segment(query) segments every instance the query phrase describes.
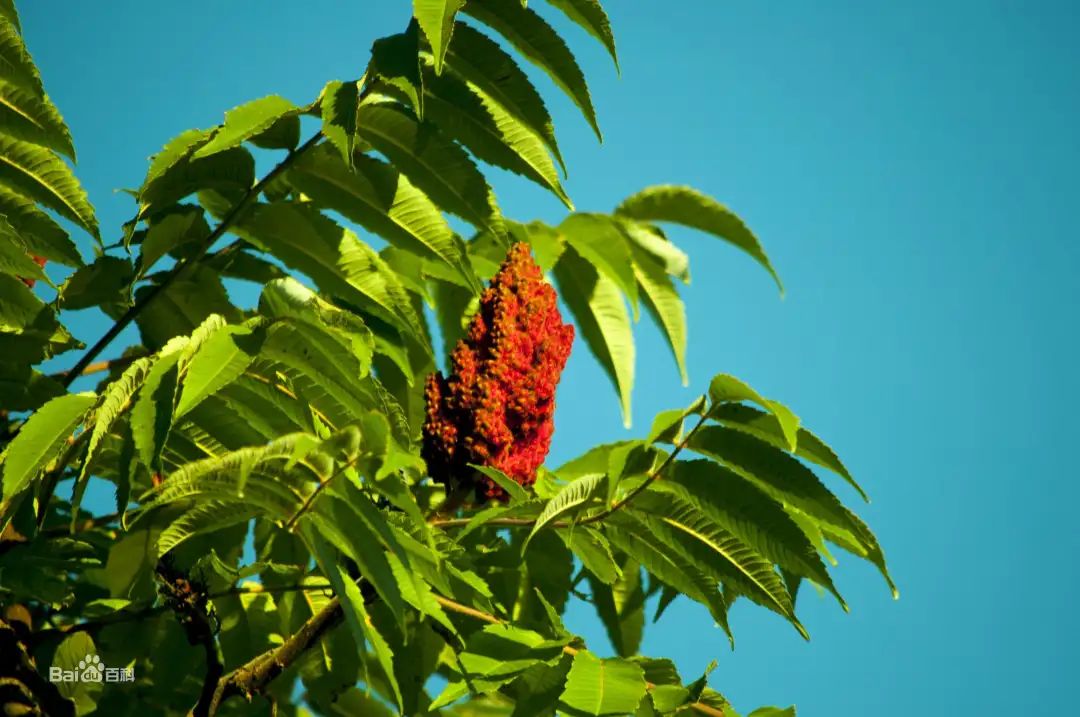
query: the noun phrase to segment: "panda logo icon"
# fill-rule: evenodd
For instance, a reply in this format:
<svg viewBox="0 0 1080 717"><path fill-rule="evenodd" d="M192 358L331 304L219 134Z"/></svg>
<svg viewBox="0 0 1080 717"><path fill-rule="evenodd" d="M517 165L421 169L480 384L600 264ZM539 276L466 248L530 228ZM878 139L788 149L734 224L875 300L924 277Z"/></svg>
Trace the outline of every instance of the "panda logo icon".
<svg viewBox="0 0 1080 717"><path fill-rule="evenodd" d="M96 654L92 654L79 661L77 668L80 682L102 682L103 676L101 662L100 658Z"/></svg>

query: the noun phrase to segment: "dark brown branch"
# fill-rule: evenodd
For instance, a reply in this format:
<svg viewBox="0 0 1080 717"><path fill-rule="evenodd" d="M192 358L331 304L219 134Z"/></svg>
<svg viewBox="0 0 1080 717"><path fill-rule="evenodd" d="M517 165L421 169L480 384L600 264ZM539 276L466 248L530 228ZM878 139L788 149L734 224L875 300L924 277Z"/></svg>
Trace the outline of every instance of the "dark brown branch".
<svg viewBox="0 0 1080 717"><path fill-rule="evenodd" d="M341 602L335 596L326 606L307 621L280 646L259 655L229 673L218 682L205 714L211 717L216 714L222 703L231 696L240 695L249 700L254 694L262 693L269 683L293 664L304 652L315 644L343 619ZM190 717L198 717L198 713L193 710Z"/></svg>

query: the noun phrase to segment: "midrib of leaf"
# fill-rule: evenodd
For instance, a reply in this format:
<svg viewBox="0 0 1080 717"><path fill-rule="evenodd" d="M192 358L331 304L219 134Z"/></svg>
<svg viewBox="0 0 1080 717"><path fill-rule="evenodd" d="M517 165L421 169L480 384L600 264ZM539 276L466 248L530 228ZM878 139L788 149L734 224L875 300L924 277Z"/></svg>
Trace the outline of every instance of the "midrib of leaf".
<svg viewBox="0 0 1080 717"><path fill-rule="evenodd" d="M12 167L33 178L40 185L46 189L69 209L75 217L82 217L81 212L75 207L61 194L56 191L52 185L35 172L24 166L14 161L9 157L0 153L0 160Z"/></svg>
<svg viewBox="0 0 1080 717"><path fill-rule="evenodd" d="M725 549L709 537L681 522L666 516L655 516L672 527L693 537L720 554L753 584L759 588L777 607L782 614L790 618L795 624L799 631L805 635L805 631L797 620L790 608L782 603L774 596L772 591L759 581L753 574L749 572Z"/></svg>
<svg viewBox="0 0 1080 717"><path fill-rule="evenodd" d="M461 202L463 208L470 207L472 203L463 195L457 191L454 184L443 181L441 172L426 161L423 155L415 154L411 148L395 140L393 136L380 131L376 126L369 124L364 126L364 131L378 136L410 156L427 170L431 176L437 178L446 189ZM478 222L478 226L489 226L488 217L480 217L475 215L474 211L470 208L470 212Z"/></svg>

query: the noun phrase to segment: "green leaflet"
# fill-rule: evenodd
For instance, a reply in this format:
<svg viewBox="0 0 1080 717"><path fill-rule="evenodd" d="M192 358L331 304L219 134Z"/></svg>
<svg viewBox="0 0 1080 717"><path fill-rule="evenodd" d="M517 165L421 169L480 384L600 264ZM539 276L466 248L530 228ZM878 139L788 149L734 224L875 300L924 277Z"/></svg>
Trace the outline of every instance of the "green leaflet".
<svg viewBox="0 0 1080 717"><path fill-rule="evenodd" d="M790 447L781 425L776 416L742 404L726 404L717 407L710 412L710 417L728 427L743 431L777 447L786 450ZM843 477L859 494L868 503L869 497L856 481L836 454L825 442L805 428L800 426L797 433L795 455L817 465L824 467Z"/></svg>
<svg viewBox="0 0 1080 717"><path fill-rule="evenodd" d="M560 233L570 245L600 273L615 282L629 299L634 311L635 321L638 316L638 289L629 243L618 221L608 215L584 213L575 213L567 217L558 227Z"/></svg>
<svg viewBox="0 0 1080 717"><path fill-rule="evenodd" d="M478 283L471 271L449 225L433 202L392 166L365 155L356 155L353 170L349 169L329 147L320 147L306 154L288 174L290 184L321 206L338 212L384 238L395 246L422 256L437 259L462 276L467 285L478 288Z"/></svg>
<svg viewBox="0 0 1080 717"><path fill-rule="evenodd" d="M463 149L443 135L433 124L418 122L400 109L388 104L367 103L361 106L358 117L360 136L367 141L443 209L460 217L478 228L488 228L497 233L502 233L501 215L492 191L486 179Z"/></svg>
<svg viewBox="0 0 1080 717"><path fill-rule="evenodd" d="M0 184L37 202L65 217L84 229L96 239L100 240L96 217L85 192L68 166L47 148L0 134Z"/></svg>
<svg viewBox="0 0 1080 717"><path fill-rule="evenodd" d="M77 522L82 497L89 478L89 469L97 450L119 417L130 405L131 399L144 382L153 363L153 357L145 357L135 361L115 380L106 387L93 411L93 426L86 429L91 431L81 469L73 490L71 505L72 516L71 521L72 533Z"/></svg>
<svg viewBox="0 0 1080 717"><path fill-rule="evenodd" d="M611 380L619 396L625 425L629 428L631 420L631 395L634 379L634 344L630 320L619 287L614 281L599 273L572 248L568 247L555 267L554 274L559 290L559 294L570 310L585 341Z"/></svg>
<svg viewBox="0 0 1080 717"><path fill-rule="evenodd" d="M570 19L603 44L614 62L617 72L619 69L619 63L614 38L609 19L599 0L546 0L549 4L559 9Z"/></svg>
<svg viewBox="0 0 1080 717"><path fill-rule="evenodd" d="M787 444L786 449L794 452L797 448L799 419L792 411L782 404L763 398L752 388L735 377L725 374L719 374L710 381L709 396L711 404L710 413L715 408L731 402L752 401L772 413L778 422Z"/></svg>
<svg viewBox="0 0 1080 717"><path fill-rule="evenodd" d="M88 655L97 655L97 649L92 638L84 632L76 632L65 638L56 649L50 666L76 673L80 672L80 665L85 665L85 660ZM72 701L80 714L88 714L94 712L104 689L104 684L100 681L59 682L57 688L61 696Z"/></svg>
<svg viewBox="0 0 1080 717"><path fill-rule="evenodd" d="M190 340L186 337L176 337L159 352L157 360L147 374L131 411L130 422L134 443L141 461L152 473L161 471L161 454L173 423L173 415L178 394L179 369L178 365L184 349Z"/></svg>
<svg viewBox="0 0 1080 717"><path fill-rule="evenodd" d="M180 418L197 406L200 402L240 376L254 360L261 346L263 333L258 327L228 326L216 332L199 347L182 370L182 389L175 411L175 417Z"/></svg>
<svg viewBox="0 0 1080 717"><path fill-rule="evenodd" d="M143 277L159 259L179 248L206 240L211 233L202 208L191 205L179 205L156 220L151 222L140 245L140 251L137 267L137 276Z"/></svg>
<svg viewBox="0 0 1080 717"><path fill-rule="evenodd" d="M618 216L622 228L626 235L634 245L661 263L666 273L677 278L685 284L690 284L689 258L687 254L668 240L660 228L649 223L636 221L626 217Z"/></svg>
<svg viewBox="0 0 1080 717"><path fill-rule="evenodd" d="M324 88L319 98L322 121L322 133L338 150L347 166L353 167L353 154L356 138L360 93L359 83L354 81L347 82L331 81Z"/></svg>
<svg viewBox="0 0 1080 717"><path fill-rule="evenodd" d="M558 148L551 118L542 98L534 86L512 57L490 38L466 24L458 22L455 31L455 40L449 49L446 60L450 71L496 102L507 112L527 127L542 140L554 156L565 174L566 168Z"/></svg>
<svg viewBox="0 0 1080 717"><path fill-rule="evenodd" d="M5 12L4 21L0 23L0 63L4 78L17 86L31 91L37 95L44 94L40 76L26 47L20 33L17 15L13 7L10 11Z"/></svg>
<svg viewBox="0 0 1080 717"><path fill-rule="evenodd" d="M858 535L860 530L838 498L827 489L812 471L796 459L769 444L736 430L720 426L705 426L689 441L688 448L723 463L745 479L752 482L781 503L795 508L814 518Z"/></svg>
<svg viewBox="0 0 1080 717"><path fill-rule="evenodd" d="M685 359L687 343L686 315L684 305L674 285L668 277L664 267L652 256L635 244L630 245L634 257L633 268L635 277L644 295L647 309L666 336L674 357L684 386L689 386L689 381Z"/></svg>
<svg viewBox="0 0 1080 717"><path fill-rule="evenodd" d="M43 257L50 261L73 267L80 267L84 262L78 250L65 231L48 215L36 207L34 203L19 193L0 185L0 214L5 216L29 253Z"/></svg>
<svg viewBox="0 0 1080 717"><path fill-rule="evenodd" d="M392 545L400 552L396 539L391 537L389 543L385 538L381 539L371 523L362 516L354 506L336 497L322 496L313 504L314 508L303 519L311 523L321 536L345 555L356 562L361 574L369 581L389 609L400 629L404 629L406 602L402 586L390 560L392 553L386 552L385 546Z"/></svg>
<svg viewBox="0 0 1080 717"><path fill-rule="evenodd" d="M580 650L574 657L573 664L567 677L565 688L560 698L559 708L575 715L587 715L598 717L602 715L633 714L645 695L647 688L642 669L637 663L619 658L601 659L587 650Z"/></svg>
<svg viewBox="0 0 1080 717"><path fill-rule="evenodd" d="M465 4L465 0L413 0L413 14L432 48L436 74L441 73L444 59L455 28L455 16Z"/></svg>
<svg viewBox="0 0 1080 717"><path fill-rule="evenodd" d="M805 639L810 638L795 616L793 601L774 565L736 536L711 519L701 508L690 501L671 495L642 494L636 498L632 508L623 509L650 532L655 540L665 545L666 549L677 551L715 579L731 585L757 603L787 618Z"/></svg>
<svg viewBox="0 0 1080 717"><path fill-rule="evenodd" d="M609 586L593 575L588 576L590 591L597 614L605 628L617 655L621 657L630 657L637 653L641 643L645 619L644 615L645 595L642 586L640 566L632 561L622 567L622 576Z"/></svg>
<svg viewBox="0 0 1080 717"><path fill-rule="evenodd" d="M428 110L430 119L444 132L464 145L480 160L516 173L551 191L570 211L574 208L559 179L558 171L552 158L540 137L476 85L468 84L459 79L451 72L438 76L429 76L424 84L428 94Z"/></svg>
<svg viewBox="0 0 1080 717"><path fill-rule="evenodd" d="M148 179L139 192L140 218L148 217L195 193L206 190L212 190L231 200L246 193L255 182L255 167L254 158L246 148L235 146L202 158L194 158L194 150L204 143L209 133L194 131L179 137L152 161Z"/></svg>
<svg viewBox="0 0 1080 717"><path fill-rule="evenodd" d="M665 480L657 482L653 490L677 496L694 504L713 520L772 562L801 576L807 577L831 592L845 610L847 606L834 584L813 543L779 503L755 486L723 467L710 461L676 461L673 472Z"/></svg>
<svg viewBox="0 0 1080 717"><path fill-rule="evenodd" d="M128 259L101 254L93 263L80 267L64 282L59 291L59 304L63 310L77 310L100 306L105 312L115 314L130 304L129 292L134 273L134 267Z"/></svg>
<svg viewBox="0 0 1080 717"><path fill-rule="evenodd" d="M236 231L277 257L287 265L311 277L322 291L344 298L418 337L422 335L421 327L404 288L396 276L372 248L360 241L356 235L310 207L301 204L281 202L262 206L240 225Z"/></svg>
<svg viewBox="0 0 1080 717"><path fill-rule="evenodd" d="M60 114L47 95L36 93L0 77L0 133L21 140L46 147L67 156L71 160L75 160L75 151L69 131Z"/></svg>
<svg viewBox="0 0 1080 717"><path fill-rule="evenodd" d="M466 13L476 18L502 35L523 55L546 73L570 98L581 111L601 142L602 138L585 78L574 56L557 32L535 12L526 8L497 0L470 0L464 9Z"/></svg>
<svg viewBox="0 0 1080 717"><path fill-rule="evenodd" d="M259 135L283 118L298 115L302 109L278 95L271 95L236 107L226 112L224 123L213 135L210 141L200 147L191 157L196 160L233 148Z"/></svg>
<svg viewBox="0 0 1080 717"><path fill-rule="evenodd" d="M604 532L614 546L626 553L659 580L668 586L707 607L712 617L728 636L733 647L734 641L727 618L727 607L715 578L705 573L693 560L687 559L681 551L672 550L668 545L658 541L653 533L639 521L627 518L625 509L614 514L605 526Z"/></svg>
<svg viewBox="0 0 1080 717"><path fill-rule="evenodd" d="M385 639L376 629L369 616L362 593L354 580L338 566L329 545L308 524L303 530L306 539L312 548L324 573L329 578L342 605L346 620L358 646L363 646L364 642L369 642L375 650L377 660L392 688L394 697L400 711L403 707L402 695L393 670L393 653Z"/></svg>
<svg viewBox="0 0 1080 717"><path fill-rule="evenodd" d="M406 32L377 39L373 45L367 75L370 81L375 81L405 96L407 102L421 121L425 119L424 94L424 84L420 70L420 35L418 22L412 21Z"/></svg>
<svg viewBox="0 0 1080 717"><path fill-rule="evenodd" d="M497 468L473 464L469 464L471 468L475 469L489 478L508 493L510 505L515 506L523 503L529 500L529 494L522 486Z"/></svg>
<svg viewBox="0 0 1080 717"><path fill-rule="evenodd" d="M21 238L3 215L0 215L0 273L22 278L26 278L43 281L53 285L41 266L31 258Z"/></svg>
<svg viewBox="0 0 1080 717"><path fill-rule="evenodd" d="M714 199L690 187L667 185L660 185L647 188L624 200L616 210L616 214L640 220L676 223L712 234L733 244L751 256L769 272L783 294L783 285L757 238L739 217Z"/></svg>
<svg viewBox="0 0 1080 717"><path fill-rule="evenodd" d="M259 511L247 505L241 500L220 500L213 499L200 502L169 523L159 535L156 543L157 557L161 557L189 539L227 527L246 522L257 516Z"/></svg>
<svg viewBox="0 0 1080 717"><path fill-rule="evenodd" d="M549 523L569 511L589 502L593 495L607 477L603 472L584 476L575 480L568 484L546 504L543 510L537 518L533 527L522 546L521 553L525 553L532 538Z"/></svg>
<svg viewBox="0 0 1080 717"><path fill-rule="evenodd" d="M18 365L30 366L64 351L81 346L58 321L55 311L34 294L21 280L11 276L0 274L0 353L6 361Z"/></svg>
<svg viewBox="0 0 1080 717"><path fill-rule="evenodd" d="M495 691L501 686L515 679L526 670L538 664L553 664L561 658L566 640L548 640L538 633L511 625L489 625L469 637L464 651L460 653L460 669L464 671L462 677L451 682L427 709L433 711L449 704L474 690L481 694Z"/></svg>
<svg viewBox="0 0 1080 717"><path fill-rule="evenodd" d="M11 505L10 501L47 467L50 462L58 456L62 447L75 429L83 422L87 412L97 400L93 393L80 393L60 396L51 400L32 414L23 427L0 456L2 460L4 509Z"/></svg>
<svg viewBox="0 0 1080 717"><path fill-rule="evenodd" d="M590 579L595 579L606 585L611 585L621 578L622 571L615 559L609 542L599 530L589 526L575 526L570 530L556 532L566 545L591 573Z"/></svg>

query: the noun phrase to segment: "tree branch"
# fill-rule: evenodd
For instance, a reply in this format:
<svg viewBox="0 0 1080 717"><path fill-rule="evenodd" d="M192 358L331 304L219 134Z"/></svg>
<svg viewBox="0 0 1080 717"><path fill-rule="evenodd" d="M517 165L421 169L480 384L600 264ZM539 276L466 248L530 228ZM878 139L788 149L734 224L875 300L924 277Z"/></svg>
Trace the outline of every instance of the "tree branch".
<svg viewBox="0 0 1080 717"><path fill-rule="evenodd" d="M272 181L289 168L296 159L315 146L322 137L322 132L317 132L301 146L289 154L257 183L251 187L223 218L192 257L176 265L159 284L153 284L142 300L132 305L65 375L62 382L65 388L70 387L71 383L90 367L92 361L151 303L185 272L200 261L218 239L225 235L232 225L240 215Z"/></svg>
<svg viewBox="0 0 1080 717"><path fill-rule="evenodd" d="M207 716L213 717L225 700L234 695L242 695L249 700L253 694L262 692L269 683L294 663L304 652L315 644L342 620L343 613L340 601L335 597L321 610L308 620L280 646L258 655L248 662L232 671L218 682L208 706ZM194 709L188 716L199 717Z"/></svg>

